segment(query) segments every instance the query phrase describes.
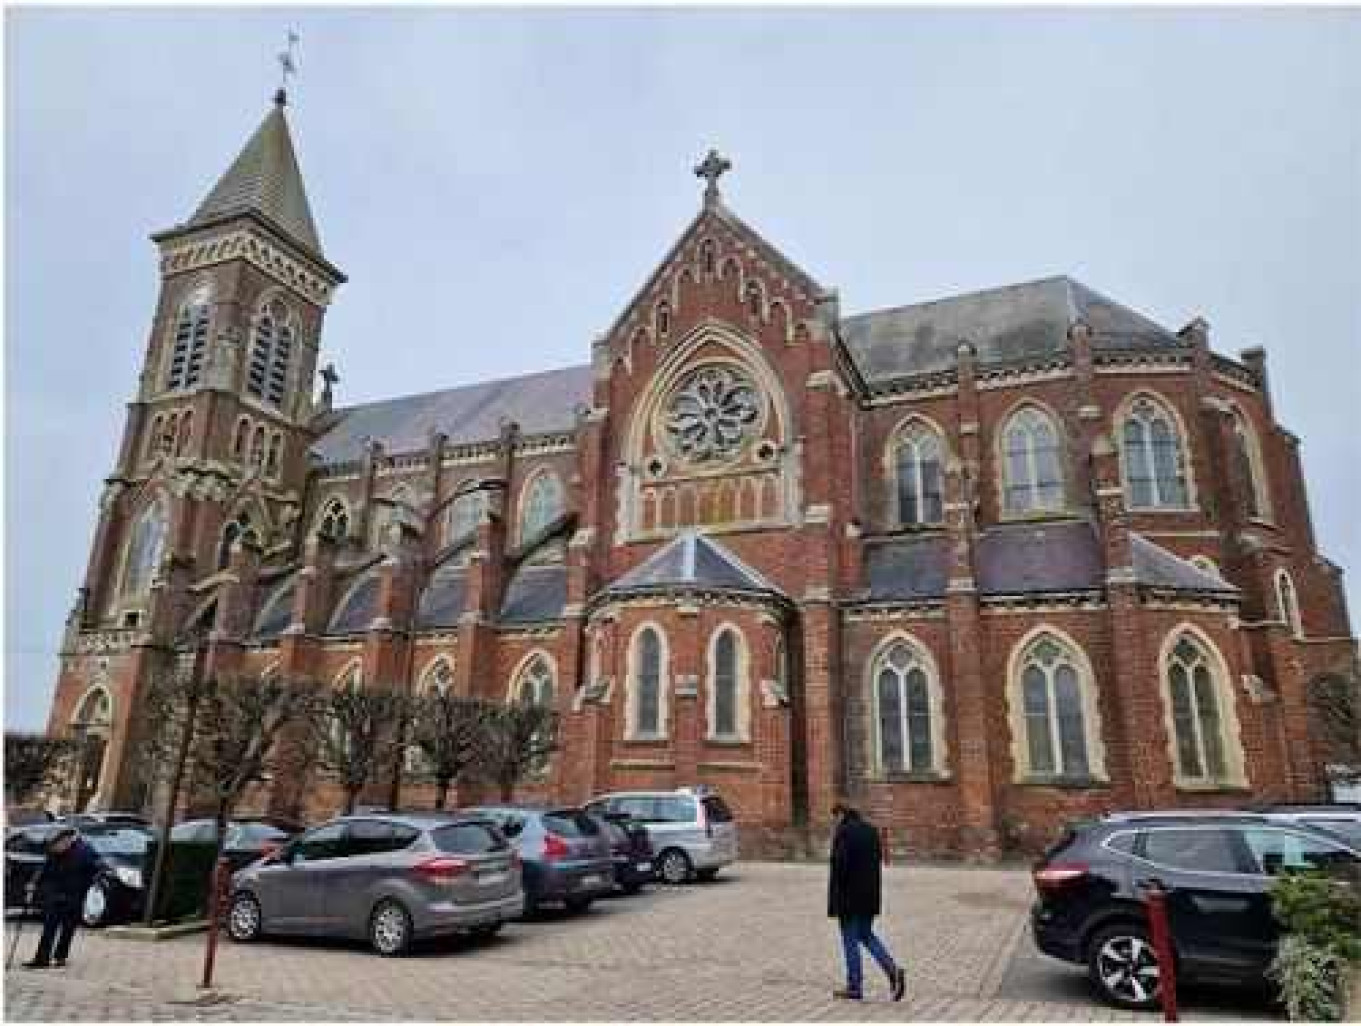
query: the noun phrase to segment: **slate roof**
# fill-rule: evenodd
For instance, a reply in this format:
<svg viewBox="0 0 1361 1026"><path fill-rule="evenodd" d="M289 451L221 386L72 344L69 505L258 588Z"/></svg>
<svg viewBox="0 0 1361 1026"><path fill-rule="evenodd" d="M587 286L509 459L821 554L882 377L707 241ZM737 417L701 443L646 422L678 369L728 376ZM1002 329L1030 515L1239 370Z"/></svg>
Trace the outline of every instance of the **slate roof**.
<svg viewBox="0 0 1361 1026"><path fill-rule="evenodd" d="M496 440L503 420L514 420L525 434L539 434L573 430L577 408L590 403L593 377L589 366L576 366L343 408L332 413L332 423L311 447L315 457L325 464L359 460L369 439L379 441L390 454L424 450L433 431L442 431L451 445Z"/></svg>
<svg viewBox="0 0 1361 1026"><path fill-rule="evenodd" d="M687 530L677 536L637 566L614 581L605 590L610 593L641 592L696 589L707 590L755 592L778 595L784 594L777 587L719 543L693 530Z"/></svg>
<svg viewBox="0 0 1361 1026"><path fill-rule="evenodd" d="M318 255L322 253L320 240L311 212L282 102L277 101L237 157L199 206L187 224L192 226L251 211L263 214L296 241Z"/></svg>
<svg viewBox="0 0 1361 1026"><path fill-rule="evenodd" d="M268 640L278 637L291 624L293 603L297 578L291 576L288 580L271 591L265 599L258 617L253 636L257 640Z"/></svg>
<svg viewBox="0 0 1361 1026"><path fill-rule="evenodd" d="M1067 332L1074 321L1083 319L1093 331L1093 348L1099 351L1154 345L1184 346L1177 336L1136 312L1067 277L1060 276L847 317L840 322L840 333L860 374L871 384L899 378L948 370L955 367L959 342L968 341L975 347L979 366L1045 359L1068 350Z"/></svg>
<svg viewBox="0 0 1361 1026"><path fill-rule="evenodd" d="M377 573L369 572L344 598L341 604L334 612L327 631L328 634L346 634L362 632L368 629L377 615L380 581Z"/></svg>
<svg viewBox="0 0 1361 1026"><path fill-rule="evenodd" d="M519 569L508 584L499 613L499 622L507 624L524 624L560 619L567 600L567 569L561 565L537 566L528 565Z"/></svg>
<svg viewBox="0 0 1361 1026"><path fill-rule="evenodd" d="M980 532L975 553L978 590L983 596L1033 594L1103 589L1105 581L1102 546L1094 526L1085 520L1039 524L1013 524L996 526ZM945 595L949 564L948 539L942 535L872 543L866 555L870 602L899 602L938 599ZM1230 594L1238 590L1220 578L1209 574L1138 534L1130 535L1136 584L1165 589Z"/></svg>
<svg viewBox="0 0 1361 1026"><path fill-rule="evenodd" d="M461 566L447 565L434 570L420 596L415 619L417 628L444 628L456 626L464 607L466 590L466 572Z"/></svg>

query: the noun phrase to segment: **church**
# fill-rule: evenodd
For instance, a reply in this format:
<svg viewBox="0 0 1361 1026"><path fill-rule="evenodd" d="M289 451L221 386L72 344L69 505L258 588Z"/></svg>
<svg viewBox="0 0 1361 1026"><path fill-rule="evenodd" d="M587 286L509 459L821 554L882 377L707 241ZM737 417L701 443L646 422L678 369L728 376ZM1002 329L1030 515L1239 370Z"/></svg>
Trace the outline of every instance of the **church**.
<svg viewBox="0 0 1361 1026"><path fill-rule="evenodd" d="M549 703L560 713L560 745L532 795L572 802L609 790L710 784L733 806L747 854L795 854L826 829L836 795L861 803L900 851L980 857L1045 845L1066 820L1117 808L1201 807L1318 799L1327 793L1329 758L1310 703L1310 687L1356 659L1339 569L1315 548L1298 439L1274 419L1265 352L1217 353L1202 319L1174 331L1064 276L857 313L727 207L719 189L729 163L713 151L694 170L703 183L699 209L609 328L582 346L582 365L351 406L333 402L334 372L322 357L325 312L347 277L327 258L311 212L280 91L255 133L187 221L156 234L161 284L121 446L102 493L87 569L67 624L48 730L87 740L64 807L136 809L149 800L134 763L144 688L193 653L219 674L283 674L344 686L392 686ZM319 819L338 811L339 788L321 772L265 782L251 800L264 810ZM416 806L425 792L417 781L402 792Z"/></svg>

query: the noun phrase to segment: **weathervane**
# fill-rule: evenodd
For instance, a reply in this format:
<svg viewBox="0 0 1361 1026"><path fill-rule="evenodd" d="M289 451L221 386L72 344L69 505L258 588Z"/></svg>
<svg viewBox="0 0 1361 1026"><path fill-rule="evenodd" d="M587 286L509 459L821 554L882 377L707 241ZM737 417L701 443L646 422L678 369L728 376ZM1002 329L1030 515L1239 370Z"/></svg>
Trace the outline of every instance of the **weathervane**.
<svg viewBox="0 0 1361 1026"><path fill-rule="evenodd" d="M720 196L717 183L719 178L732 167L731 161L721 156L716 149L711 149L705 158L693 169L696 176L707 180L704 195L705 206L712 206L719 200Z"/></svg>
<svg viewBox="0 0 1361 1026"><path fill-rule="evenodd" d="M281 105L286 102L289 76L297 74L297 58L295 50L301 37L290 28L287 32L286 49L278 54L277 58L281 71L281 85L276 95L276 102Z"/></svg>

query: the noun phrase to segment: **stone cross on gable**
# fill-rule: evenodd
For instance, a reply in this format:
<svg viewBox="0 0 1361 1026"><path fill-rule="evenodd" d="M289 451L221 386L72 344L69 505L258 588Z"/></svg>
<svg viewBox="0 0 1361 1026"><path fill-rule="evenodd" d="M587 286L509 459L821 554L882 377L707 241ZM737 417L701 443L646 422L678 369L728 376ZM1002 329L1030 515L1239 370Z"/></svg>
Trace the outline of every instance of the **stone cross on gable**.
<svg viewBox="0 0 1361 1026"><path fill-rule="evenodd" d="M340 380L340 376L332 363L327 363L318 374L324 382L321 402L323 407L329 410L333 401L333 385Z"/></svg>
<svg viewBox="0 0 1361 1026"><path fill-rule="evenodd" d="M718 179L733 166L731 161L720 155L716 149L711 149L707 155L694 169L696 176L705 179L706 183L704 198L706 206L715 204L719 198Z"/></svg>

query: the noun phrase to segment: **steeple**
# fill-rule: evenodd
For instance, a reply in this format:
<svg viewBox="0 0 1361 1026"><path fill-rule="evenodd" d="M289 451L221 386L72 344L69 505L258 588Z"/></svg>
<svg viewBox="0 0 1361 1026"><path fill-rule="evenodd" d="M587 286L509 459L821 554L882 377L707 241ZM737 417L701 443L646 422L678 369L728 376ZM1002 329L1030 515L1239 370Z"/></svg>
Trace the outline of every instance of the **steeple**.
<svg viewBox="0 0 1361 1026"><path fill-rule="evenodd" d="M321 256L321 244L312 216L285 113L287 96L282 88L275 95L273 106L237 157L199 206L185 227L196 227L241 214L254 213L262 215L294 242Z"/></svg>

